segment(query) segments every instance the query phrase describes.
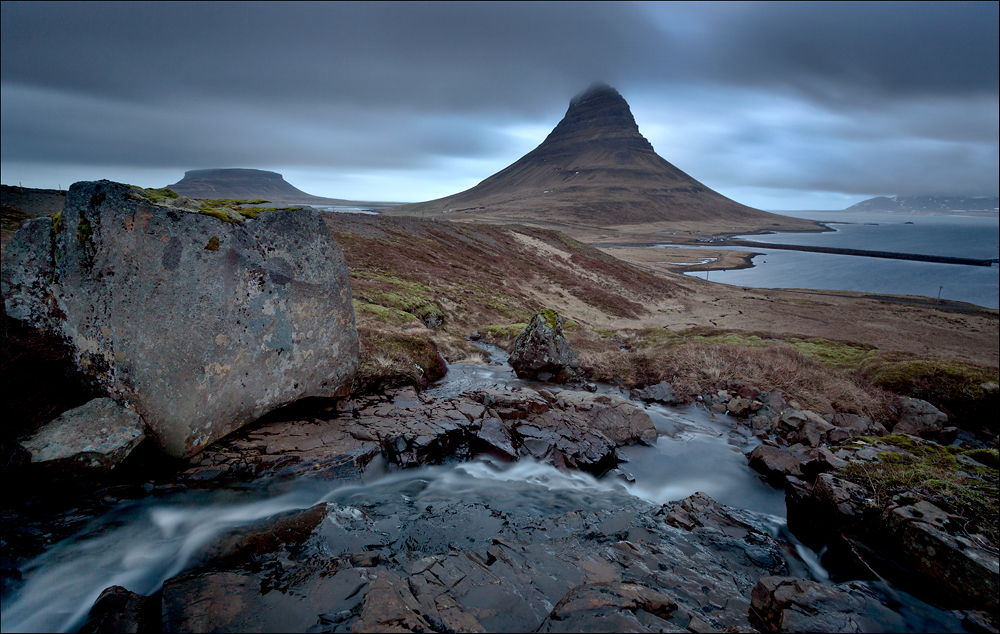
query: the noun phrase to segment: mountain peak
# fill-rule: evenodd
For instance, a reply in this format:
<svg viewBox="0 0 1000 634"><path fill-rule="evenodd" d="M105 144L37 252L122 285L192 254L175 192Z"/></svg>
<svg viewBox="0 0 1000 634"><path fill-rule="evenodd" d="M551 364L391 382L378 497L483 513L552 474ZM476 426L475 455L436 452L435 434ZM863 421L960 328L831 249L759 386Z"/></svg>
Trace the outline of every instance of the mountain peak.
<svg viewBox="0 0 1000 634"><path fill-rule="evenodd" d="M587 148L596 144L611 147L619 151L653 152L653 147L640 132L626 100L612 87L603 83L595 83L572 99L564 117L543 142L532 154L561 155L565 156L586 152Z"/></svg>
<svg viewBox="0 0 1000 634"><path fill-rule="evenodd" d="M609 85L603 82L593 82L587 89L573 97L570 102L571 107L581 101L594 98L609 97L623 99L618 91Z"/></svg>
<svg viewBox="0 0 1000 634"><path fill-rule="evenodd" d="M564 116L540 145L503 170L487 178L471 189L437 200L397 207L393 214L456 212L490 218L583 222L592 226L613 226L663 222L714 222L721 225L766 228L778 224L779 217L737 203L712 190L657 155L649 141L641 134L627 102L615 88L603 83L595 83L572 99Z"/></svg>

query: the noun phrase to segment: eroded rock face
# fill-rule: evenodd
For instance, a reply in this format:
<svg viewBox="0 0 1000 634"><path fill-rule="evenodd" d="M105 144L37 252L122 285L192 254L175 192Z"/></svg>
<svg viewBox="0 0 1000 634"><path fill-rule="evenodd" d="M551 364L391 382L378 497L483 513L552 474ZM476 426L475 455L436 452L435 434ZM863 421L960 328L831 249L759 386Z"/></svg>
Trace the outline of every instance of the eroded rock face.
<svg viewBox="0 0 1000 634"><path fill-rule="evenodd" d="M58 466L73 470L104 472L113 469L145 438L144 425L138 414L119 405L109 397L91 400L83 406L68 411L44 426L21 444L30 455L32 463Z"/></svg>
<svg viewBox="0 0 1000 634"><path fill-rule="evenodd" d="M809 580L789 577L763 577L751 592L753 610L765 631L778 632L870 632L894 631L888 625L899 617L862 583L841 584L832 586Z"/></svg>
<svg viewBox="0 0 1000 634"><path fill-rule="evenodd" d="M910 444L896 445L880 442L845 445L832 450L821 448L812 459L802 465L802 478L787 475L786 494L789 528L806 543L816 547L839 540L862 547L854 556L861 556L864 565L909 586L912 593L922 593L950 607L995 611L1000 590L1000 560L988 536L976 533L976 527L970 520L948 512L916 490L898 494L880 504L866 488L848 479L849 471L877 474L879 464L913 464L928 451L942 451L935 443L913 439ZM996 478L996 471L972 465L986 481ZM965 464L958 455L954 468L959 471Z"/></svg>
<svg viewBox="0 0 1000 634"><path fill-rule="evenodd" d="M535 315L527 327L515 340L509 361L519 377L543 380L553 379L563 381L570 376L577 365L577 355L563 335L564 319L554 311L547 310Z"/></svg>
<svg viewBox="0 0 1000 634"><path fill-rule="evenodd" d="M128 403L142 416L159 445L173 456L189 456L214 440L280 406L309 396L330 397L346 395L358 364L358 346L348 273L342 253L316 210L261 211L256 219L235 223L150 202L133 188L108 181L77 183L71 187L59 223L45 217L26 223L10 242L3 261L2 292L8 316L60 336L74 349L77 366L115 399Z"/></svg>

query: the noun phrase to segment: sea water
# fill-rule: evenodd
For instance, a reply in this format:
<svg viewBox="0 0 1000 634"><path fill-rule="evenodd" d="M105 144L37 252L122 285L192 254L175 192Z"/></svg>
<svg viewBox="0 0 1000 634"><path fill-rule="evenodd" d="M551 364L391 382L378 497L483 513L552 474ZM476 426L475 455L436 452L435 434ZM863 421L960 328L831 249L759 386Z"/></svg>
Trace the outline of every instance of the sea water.
<svg viewBox="0 0 1000 634"><path fill-rule="evenodd" d="M708 280L734 285L763 288L803 288L926 296L966 302L990 308L1000 308L1000 267L995 263L990 267L897 260L856 256L754 248L753 268L710 272ZM788 233L741 236L759 242L832 247L983 259L1000 258L1000 217L997 213L977 214L864 213L860 212L829 211L825 212L781 212L786 215L827 223L833 231L820 233ZM689 274L705 278L705 271Z"/></svg>

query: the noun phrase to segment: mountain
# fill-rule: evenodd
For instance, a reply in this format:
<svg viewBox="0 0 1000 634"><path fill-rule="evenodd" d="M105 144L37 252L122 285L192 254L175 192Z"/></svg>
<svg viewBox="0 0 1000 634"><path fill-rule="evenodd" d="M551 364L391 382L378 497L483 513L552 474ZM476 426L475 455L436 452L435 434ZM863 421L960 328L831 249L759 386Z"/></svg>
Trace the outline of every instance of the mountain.
<svg viewBox="0 0 1000 634"><path fill-rule="evenodd" d="M287 182L279 173L263 170L262 169L204 169L187 171L182 181L166 186L181 195L197 199L266 199L272 202L315 204L350 204L350 201L313 196L298 189Z"/></svg>
<svg viewBox="0 0 1000 634"><path fill-rule="evenodd" d="M877 197L860 202L847 208L846 211L909 212L954 211L996 211L1000 205L1000 197L937 196L919 196L907 197L897 196L895 197Z"/></svg>
<svg viewBox="0 0 1000 634"><path fill-rule="evenodd" d="M595 226L610 226L685 221L718 221L745 226L787 225L790 219L752 208L733 201L707 187L659 156L639 130L627 102L614 88L604 84L595 84L572 100L564 117L539 146L505 169L491 176L469 190L436 200L396 207L390 213L427 215L451 211L487 218L578 222Z"/></svg>

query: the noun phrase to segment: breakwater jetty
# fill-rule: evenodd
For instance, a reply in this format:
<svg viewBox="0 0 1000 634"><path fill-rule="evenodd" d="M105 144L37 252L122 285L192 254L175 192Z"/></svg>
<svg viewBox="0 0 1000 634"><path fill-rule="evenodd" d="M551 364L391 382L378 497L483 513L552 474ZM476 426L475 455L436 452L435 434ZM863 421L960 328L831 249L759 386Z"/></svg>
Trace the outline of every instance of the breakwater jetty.
<svg viewBox="0 0 1000 634"><path fill-rule="evenodd" d="M857 256L916 261L990 267L997 259L980 259L920 254L892 252L832 247L767 243L740 239L713 239L710 244L714 246L730 246L787 250Z"/></svg>

